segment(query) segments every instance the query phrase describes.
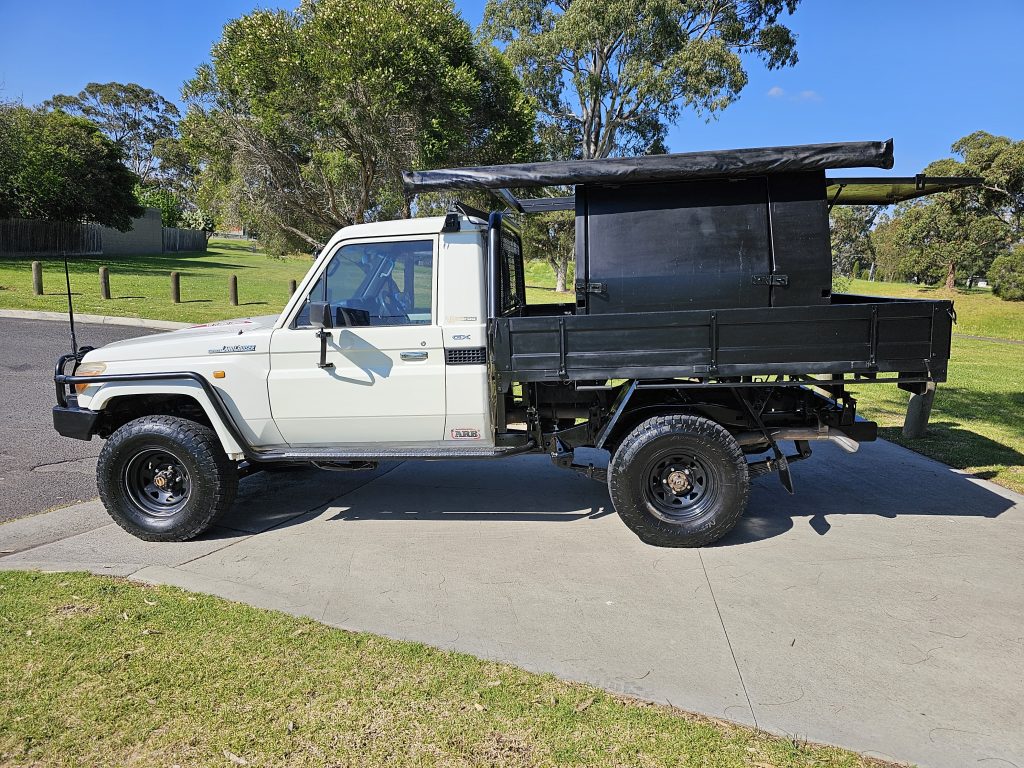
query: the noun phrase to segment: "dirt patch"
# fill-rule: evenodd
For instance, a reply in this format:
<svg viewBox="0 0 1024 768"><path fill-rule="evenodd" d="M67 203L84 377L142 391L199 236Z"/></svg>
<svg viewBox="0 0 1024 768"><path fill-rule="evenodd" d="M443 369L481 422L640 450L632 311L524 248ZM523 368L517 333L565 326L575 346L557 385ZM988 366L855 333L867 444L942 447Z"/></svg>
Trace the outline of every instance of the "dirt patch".
<svg viewBox="0 0 1024 768"><path fill-rule="evenodd" d="M76 604L72 603L55 607L52 611L54 615L67 617L68 616L85 615L93 613L97 610L97 606L82 604Z"/></svg>

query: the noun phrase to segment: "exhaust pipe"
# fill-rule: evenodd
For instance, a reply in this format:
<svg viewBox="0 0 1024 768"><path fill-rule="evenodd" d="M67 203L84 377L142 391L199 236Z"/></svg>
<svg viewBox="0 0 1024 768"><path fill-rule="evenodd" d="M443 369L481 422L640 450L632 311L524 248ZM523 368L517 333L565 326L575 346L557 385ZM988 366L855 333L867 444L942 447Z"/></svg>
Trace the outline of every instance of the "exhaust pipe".
<svg viewBox="0 0 1024 768"><path fill-rule="evenodd" d="M859 443L840 431L829 427L815 428L809 427L807 428L793 428L771 429L767 431L774 440L807 441L827 440L835 443L848 453L855 453L859 448ZM741 446L753 445L765 442L765 435L760 432L743 432L735 436Z"/></svg>

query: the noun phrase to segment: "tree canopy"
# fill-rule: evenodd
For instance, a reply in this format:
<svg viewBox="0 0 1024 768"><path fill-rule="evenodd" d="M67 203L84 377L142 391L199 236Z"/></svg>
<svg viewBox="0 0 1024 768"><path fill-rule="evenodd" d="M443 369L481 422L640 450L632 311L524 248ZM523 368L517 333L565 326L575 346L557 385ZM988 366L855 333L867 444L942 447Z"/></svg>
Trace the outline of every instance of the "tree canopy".
<svg viewBox="0 0 1024 768"><path fill-rule="evenodd" d="M158 156L164 143L173 142L177 134L178 108L155 91L134 83L88 83L84 89L75 95L59 94L44 102L43 107L85 117L95 123L104 133L121 147L127 166L145 183L155 180L159 166Z"/></svg>
<svg viewBox="0 0 1024 768"><path fill-rule="evenodd" d="M758 57L770 69L793 65L797 60L795 34L778 19L794 11L800 0L503 0L487 0L481 32L485 40L500 41L542 116L541 136L549 145L562 147L563 156L588 158L664 152L666 130L687 108L707 117L733 103L747 83L747 53Z"/></svg>
<svg viewBox="0 0 1024 768"><path fill-rule="evenodd" d="M532 139L533 112L509 65L493 47L475 45L469 28L450 3L433 0L304 0L295 12L259 10L227 24L208 64L201 66L184 91L190 108L182 126L183 140L203 169L201 206L226 211L268 233L277 232L293 244L321 245L338 227L408 212L399 170L433 165L506 162L526 159Z"/></svg>
<svg viewBox="0 0 1024 768"><path fill-rule="evenodd" d="M132 192L139 178L123 165L121 148L105 136L96 125L88 120L59 112L46 112L17 105L0 105L0 218L44 219L67 222L94 222L126 231L131 228L133 218L143 213Z"/></svg>
<svg viewBox="0 0 1024 768"><path fill-rule="evenodd" d="M858 205L856 206L839 206L833 209L830 214L832 252L833 256L833 273L841 275L852 275L856 264L867 264L869 268L869 276L873 278L876 259L876 253L873 230L881 210L880 206Z"/></svg>
<svg viewBox="0 0 1024 768"><path fill-rule="evenodd" d="M884 273L893 276L909 276L929 282L944 282L947 291L978 276L985 275L995 259L1024 237L1024 143L979 131L959 139L952 147L954 156L931 163L924 171L929 176L973 176L982 179L981 185L935 195L898 206L883 218L879 229L884 243L878 257Z"/></svg>
<svg viewBox="0 0 1024 768"><path fill-rule="evenodd" d="M1006 246L1005 229L996 218L975 208L969 194L956 192L938 194L931 200L901 204L884 224L883 246L878 254L888 275L899 277L912 277L922 282L944 283L946 290L952 291L958 283L965 283L973 277L985 274L994 259Z"/></svg>
<svg viewBox="0 0 1024 768"><path fill-rule="evenodd" d="M994 260L989 272L994 294L1005 300L1012 301L1024 301L1024 245L1018 245L1009 251L999 256Z"/></svg>
<svg viewBox="0 0 1024 768"><path fill-rule="evenodd" d="M937 160L923 170L928 176L964 176L980 178L981 184L912 200L887 210L880 206L839 206L831 214L834 269L840 274L850 274L853 263L860 260L870 265L873 278L876 265L884 279L910 279L930 283L942 283L950 291L988 273L997 259L1004 286L1014 284L1011 274L1020 260L1008 254L1013 245L1024 240L1024 142L977 131L956 141L951 148L953 157Z"/></svg>

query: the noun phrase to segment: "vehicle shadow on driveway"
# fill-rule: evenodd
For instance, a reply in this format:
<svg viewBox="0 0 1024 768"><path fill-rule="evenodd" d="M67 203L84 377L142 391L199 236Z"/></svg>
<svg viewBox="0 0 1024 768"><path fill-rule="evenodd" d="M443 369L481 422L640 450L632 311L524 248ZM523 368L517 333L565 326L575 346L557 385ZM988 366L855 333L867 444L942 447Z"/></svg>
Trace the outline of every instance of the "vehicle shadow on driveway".
<svg viewBox="0 0 1024 768"><path fill-rule="evenodd" d="M257 533L302 525L331 511L323 519L330 522L388 521L497 522L571 522L604 517L615 513L604 485L551 466L548 458L531 456L491 462L465 461L383 463L379 469L366 472L332 472L310 469L256 475L243 481L235 506L204 539L229 538L240 532Z"/></svg>
<svg viewBox="0 0 1024 768"><path fill-rule="evenodd" d="M230 530L213 531L207 536L232 535L240 530L253 533L301 525L321 516L328 522L390 521L581 523L615 514L604 485L552 466L545 456L525 456L494 462L458 461L390 464L368 473L331 473L313 469L253 478L244 483L238 504L221 524ZM856 515L895 519L909 516L994 518L1016 505L1012 493L1002 494L986 484L898 446L882 441L864 445L853 457L828 444L817 447L812 459L793 465L795 496L787 494L774 474L753 481L748 509L734 531L716 546L727 547L758 542L787 534L804 518L817 535L828 535L835 517Z"/></svg>
<svg viewBox="0 0 1024 768"><path fill-rule="evenodd" d="M774 474L759 478L752 484L750 500L746 513L734 530L717 545L724 547L746 544L779 536L791 530L798 518L807 518L809 526L820 536L827 535L832 528L829 517L852 515L870 515L894 520L904 516L994 518L1016 505L1010 491L1003 495L970 476L893 444L880 441L862 445L857 454L850 457L831 445L816 448L813 459L792 465L795 493L790 497Z"/></svg>

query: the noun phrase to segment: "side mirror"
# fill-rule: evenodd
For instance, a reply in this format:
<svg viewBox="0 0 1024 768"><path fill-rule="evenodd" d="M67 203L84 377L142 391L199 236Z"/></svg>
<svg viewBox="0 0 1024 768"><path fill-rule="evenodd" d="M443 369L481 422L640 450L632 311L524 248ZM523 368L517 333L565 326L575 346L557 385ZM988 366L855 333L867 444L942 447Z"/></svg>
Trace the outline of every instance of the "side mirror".
<svg viewBox="0 0 1024 768"><path fill-rule="evenodd" d="M334 327L334 314L330 302L311 301L309 304L309 311L310 325L317 328L329 329Z"/></svg>

